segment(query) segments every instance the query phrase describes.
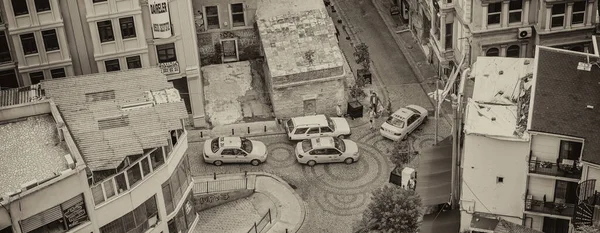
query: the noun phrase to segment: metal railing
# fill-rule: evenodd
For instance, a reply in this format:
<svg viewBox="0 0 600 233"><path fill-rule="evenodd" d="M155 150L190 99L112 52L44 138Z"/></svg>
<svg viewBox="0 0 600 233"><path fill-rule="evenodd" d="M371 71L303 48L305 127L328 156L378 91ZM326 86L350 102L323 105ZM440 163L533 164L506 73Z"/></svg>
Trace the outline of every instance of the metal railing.
<svg viewBox="0 0 600 233"><path fill-rule="evenodd" d="M531 212L535 212L547 214L564 216L568 217L572 217L574 213L575 205L566 203L546 202L539 200L528 199L524 201L526 206L525 210Z"/></svg>
<svg viewBox="0 0 600 233"><path fill-rule="evenodd" d="M248 177L246 172L242 177L234 178L230 178L222 180L218 180L215 172L213 175L213 180L203 181L195 181L193 189L193 193L196 194L218 192L230 191L235 190L248 189Z"/></svg>
<svg viewBox="0 0 600 233"><path fill-rule="evenodd" d="M267 225L272 223L271 213L270 208L267 213L263 216L262 217L259 222L255 222L253 226L251 227L247 233L260 233L265 229Z"/></svg>
<svg viewBox="0 0 600 233"><path fill-rule="evenodd" d="M576 166L567 166L550 162L543 161L539 161L531 160L529 163L529 169L530 173L540 174L544 175L561 177L577 179L580 179L582 174L582 170Z"/></svg>

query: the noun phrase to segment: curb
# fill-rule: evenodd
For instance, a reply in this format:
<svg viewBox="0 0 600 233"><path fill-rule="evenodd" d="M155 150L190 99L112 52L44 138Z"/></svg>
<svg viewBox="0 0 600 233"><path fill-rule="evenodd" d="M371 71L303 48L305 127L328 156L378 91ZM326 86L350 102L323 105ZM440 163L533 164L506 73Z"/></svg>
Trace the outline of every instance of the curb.
<svg viewBox="0 0 600 233"><path fill-rule="evenodd" d="M239 135L235 135L237 138L237 136L242 137L250 137L248 138L254 137L269 136L280 135L284 135L288 133L282 132L269 132L267 133L261 134L257 134ZM209 139L213 137L212 135L208 136L205 136L201 138L203 140L189 140L189 136L188 139L188 143L194 143L203 142L207 139Z"/></svg>
<svg viewBox="0 0 600 233"><path fill-rule="evenodd" d="M428 89L431 89L424 84L425 78L418 67L414 59L411 55L406 46L406 44L396 33L389 18L386 17L383 12L382 5L375 0L371 0L377 11L384 22L390 33L394 39L404 56L407 60L411 69L416 75L420 85L425 93L426 95L430 91L434 91ZM452 121L450 116L442 109L439 113L443 114L443 118L450 124ZM429 99L435 109L436 103L432 98Z"/></svg>

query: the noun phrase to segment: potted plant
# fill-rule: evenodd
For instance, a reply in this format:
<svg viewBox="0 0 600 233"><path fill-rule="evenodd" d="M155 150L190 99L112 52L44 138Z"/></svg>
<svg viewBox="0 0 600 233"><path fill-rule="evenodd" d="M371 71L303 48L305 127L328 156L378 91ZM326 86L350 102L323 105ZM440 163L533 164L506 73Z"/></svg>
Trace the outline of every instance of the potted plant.
<svg viewBox="0 0 600 233"><path fill-rule="evenodd" d="M418 153L417 151L413 151L409 140L401 140L396 143L393 150L392 150L390 159L395 166L395 168L391 171L390 176L390 182L396 184L400 185L401 179L402 171L413 159Z"/></svg>
<svg viewBox="0 0 600 233"><path fill-rule="evenodd" d="M361 65L363 68L357 70L357 82L362 79L364 84L372 84L371 80L370 63L370 55L368 50L368 46L364 43L362 43L356 46L355 45L355 50L354 54L355 58L357 64Z"/></svg>
<svg viewBox="0 0 600 233"><path fill-rule="evenodd" d="M351 119L357 118L361 118L363 115L363 106L360 101L366 97L366 94L363 89L364 84L362 84L357 79L357 81L354 85L350 87L349 92L351 98L348 102L347 108L347 112Z"/></svg>

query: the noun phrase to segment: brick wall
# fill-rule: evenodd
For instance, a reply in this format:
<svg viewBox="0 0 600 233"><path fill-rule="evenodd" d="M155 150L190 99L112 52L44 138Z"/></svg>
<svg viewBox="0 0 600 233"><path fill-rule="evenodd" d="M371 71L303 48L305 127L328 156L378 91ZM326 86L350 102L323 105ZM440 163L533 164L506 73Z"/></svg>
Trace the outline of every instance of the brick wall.
<svg viewBox="0 0 600 233"><path fill-rule="evenodd" d="M336 115L335 105L340 104L344 113L346 111L347 99L346 77L341 79L323 82L312 82L302 85L279 89L271 89L271 98L273 105L273 109L274 113L277 118L287 118L305 115L304 114L304 99L310 96L316 96L316 110L317 114L324 114L332 116Z"/></svg>
<svg viewBox="0 0 600 233"><path fill-rule="evenodd" d="M208 33L202 33L198 34L198 46L202 65L219 64L213 57L215 55L215 44L219 43L221 39L232 38L238 38L238 47L239 57L241 61L252 59L257 57L260 52L260 41L257 32L254 28L245 28L247 29L242 29Z"/></svg>

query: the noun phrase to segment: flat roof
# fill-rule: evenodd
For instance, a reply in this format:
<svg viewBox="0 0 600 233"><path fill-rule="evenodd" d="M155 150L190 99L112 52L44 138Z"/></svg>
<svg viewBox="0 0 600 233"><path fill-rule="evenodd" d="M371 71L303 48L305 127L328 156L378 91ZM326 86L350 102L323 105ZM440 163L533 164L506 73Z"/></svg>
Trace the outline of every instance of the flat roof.
<svg viewBox="0 0 600 233"><path fill-rule="evenodd" d="M529 130L534 131L581 138L585 139L582 160L600 165L600 126L600 120L600 57L597 55L557 49L537 45L536 56L537 62L532 100L531 117ZM580 62L587 63L589 58L589 63L596 63L587 71L578 69Z"/></svg>
<svg viewBox="0 0 600 233"><path fill-rule="evenodd" d="M92 171L114 169L128 156L142 154L144 149L149 149L168 145L169 131L183 128L180 120L188 117L187 112L178 92L157 67L125 71L110 72L63 78L42 82L42 86L45 91L47 97L52 98L62 115L64 120L81 152L86 164Z"/></svg>
<svg viewBox="0 0 600 233"><path fill-rule="evenodd" d="M475 79L473 95L467 102L465 124L465 133L470 134L476 134L500 138L508 140L528 140L529 136L526 132L526 127L529 99L529 94L531 90L534 64L533 59L525 58L483 57L478 57L477 62L473 65L470 77Z"/></svg>
<svg viewBox="0 0 600 233"><path fill-rule="evenodd" d="M54 177L60 172L68 169L67 163L64 156L70 153L65 143L59 141L56 123L50 114L46 114L13 120L12 123L0 124L0 166L0 194L4 194L8 192L13 192L22 187L20 186L33 180L42 181Z"/></svg>

